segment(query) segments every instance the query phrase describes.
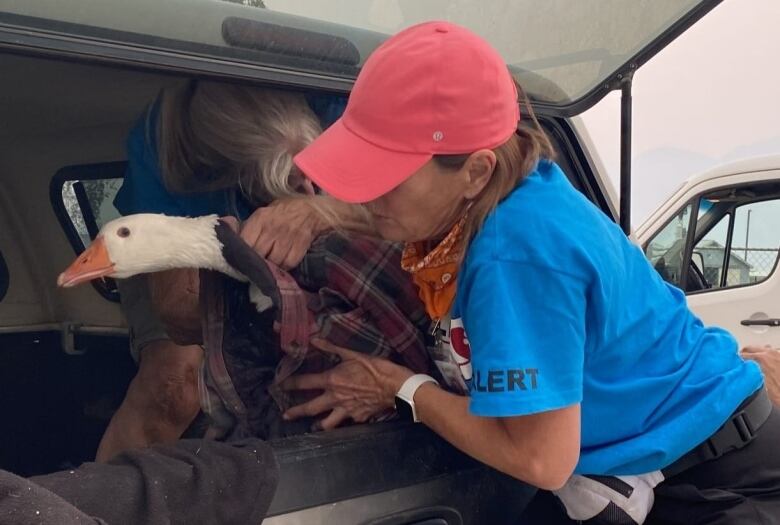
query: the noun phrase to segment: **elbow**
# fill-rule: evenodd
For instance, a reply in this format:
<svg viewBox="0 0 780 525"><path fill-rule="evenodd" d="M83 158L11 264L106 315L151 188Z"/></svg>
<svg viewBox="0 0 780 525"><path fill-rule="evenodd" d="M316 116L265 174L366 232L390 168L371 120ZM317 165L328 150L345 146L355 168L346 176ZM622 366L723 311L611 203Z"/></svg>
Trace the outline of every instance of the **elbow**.
<svg viewBox="0 0 780 525"><path fill-rule="evenodd" d="M573 466L570 468L558 469L552 468L548 468L543 471L535 472L535 479L529 483L543 490L554 491L562 488L570 478L574 470Z"/></svg>
<svg viewBox="0 0 780 525"><path fill-rule="evenodd" d="M536 414L501 420L508 433L507 447L503 459L508 468L505 472L523 481L545 490L557 490L564 486L572 475L579 461L580 453L580 405L576 404L564 408Z"/></svg>
<svg viewBox="0 0 780 525"><path fill-rule="evenodd" d="M562 488L572 475L579 459L579 450L561 452L559 451L536 455L533 459L519 462L507 473L516 478L544 490L553 491Z"/></svg>

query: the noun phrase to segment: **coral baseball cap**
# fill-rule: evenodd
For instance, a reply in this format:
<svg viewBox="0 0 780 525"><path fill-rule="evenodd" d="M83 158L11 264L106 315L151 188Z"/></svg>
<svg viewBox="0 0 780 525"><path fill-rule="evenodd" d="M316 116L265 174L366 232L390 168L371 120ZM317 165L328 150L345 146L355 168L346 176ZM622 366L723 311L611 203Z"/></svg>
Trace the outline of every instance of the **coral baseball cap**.
<svg viewBox="0 0 780 525"><path fill-rule="evenodd" d="M370 55L359 74L342 117L294 158L296 165L321 188L339 200L355 203L371 201L394 189L437 154L466 154L482 149L492 149L506 142L516 130L519 119L519 109L515 84L500 54L480 37L463 27L448 22L436 21L413 26L391 37Z"/></svg>

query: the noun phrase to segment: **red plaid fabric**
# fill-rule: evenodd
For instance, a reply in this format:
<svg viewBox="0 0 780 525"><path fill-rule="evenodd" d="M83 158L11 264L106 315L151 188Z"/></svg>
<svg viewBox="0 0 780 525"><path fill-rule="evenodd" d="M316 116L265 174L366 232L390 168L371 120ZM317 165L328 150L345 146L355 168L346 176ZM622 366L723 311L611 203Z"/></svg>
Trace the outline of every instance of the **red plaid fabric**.
<svg viewBox="0 0 780 525"><path fill-rule="evenodd" d="M288 423L281 421L281 411L312 397L315 393L289 393L280 391L278 384L294 373L310 373L323 371L337 364L333 357L310 346L310 339L316 336L357 352L389 358L417 372L429 373L432 367L426 348L430 322L411 279L400 267L401 251L399 245L365 238L350 238L335 232L317 239L299 266L289 273L269 265L274 276L280 299L278 308L258 314L248 297L247 286L211 272L203 272L201 278L201 293L204 318L204 343L206 357L201 376L201 399L204 410L212 416L215 436L233 432L237 427L254 435L266 438L306 431L312 422Z"/></svg>

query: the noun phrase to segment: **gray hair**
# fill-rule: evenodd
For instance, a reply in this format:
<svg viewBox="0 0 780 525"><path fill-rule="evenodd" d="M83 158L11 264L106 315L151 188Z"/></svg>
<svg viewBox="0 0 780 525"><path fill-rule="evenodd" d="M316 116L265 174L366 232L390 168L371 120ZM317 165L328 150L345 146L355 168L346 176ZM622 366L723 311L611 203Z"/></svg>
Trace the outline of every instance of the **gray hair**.
<svg viewBox="0 0 780 525"><path fill-rule="evenodd" d="M160 166L164 183L169 190L177 192L213 191L237 186L252 203L260 205L279 198L296 194L296 183L291 178L294 155L313 141L322 131L318 120L300 93L201 80L189 82L186 86L165 89L161 95L159 124L157 129Z"/></svg>

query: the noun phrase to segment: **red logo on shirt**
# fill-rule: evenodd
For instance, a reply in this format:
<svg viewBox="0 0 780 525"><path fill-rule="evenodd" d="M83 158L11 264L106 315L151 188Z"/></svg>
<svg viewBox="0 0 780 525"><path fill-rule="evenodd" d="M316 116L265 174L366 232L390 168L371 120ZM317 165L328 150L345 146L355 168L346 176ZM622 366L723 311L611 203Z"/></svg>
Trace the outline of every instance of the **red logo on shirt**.
<svg viewBox="0 0 780 525"><path fill-rule="evenodd" d="M450 336L450 349L453 356L459 367L464 380L469 381L472 377L471 351L468 339L462 320L462 319L451 319L449 338Z"/></svg>

